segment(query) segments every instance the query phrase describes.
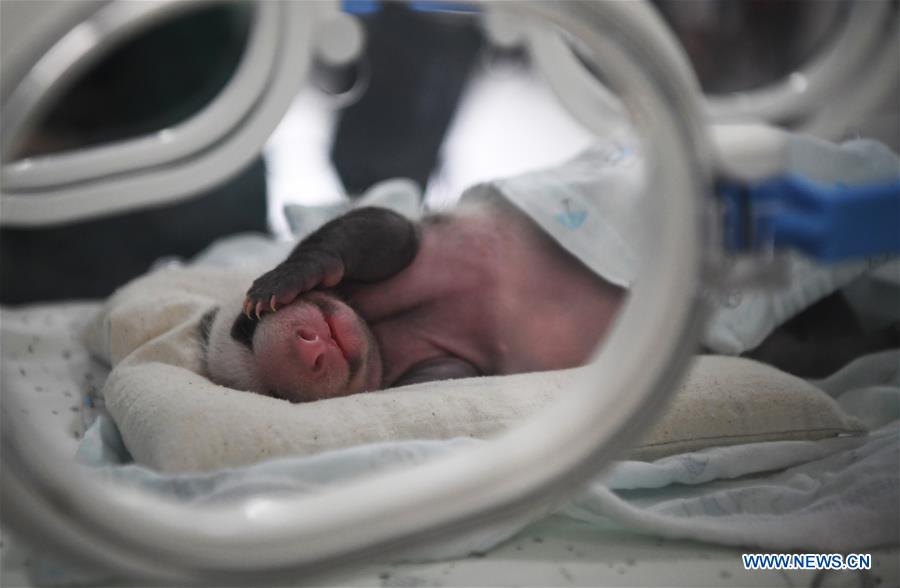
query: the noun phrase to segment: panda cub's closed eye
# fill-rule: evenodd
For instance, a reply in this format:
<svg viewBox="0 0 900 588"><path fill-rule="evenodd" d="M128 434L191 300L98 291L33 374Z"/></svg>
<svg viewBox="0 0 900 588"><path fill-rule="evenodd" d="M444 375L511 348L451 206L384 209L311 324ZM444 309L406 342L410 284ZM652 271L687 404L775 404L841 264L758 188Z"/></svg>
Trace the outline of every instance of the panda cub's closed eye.
<svg viewBox="0 0 900 588"><path fill-rule="evenodd" d="M252 350L252 340L259 322L249 318L242 313L238 313L230 331L230 335L234 340Z"/></svg>

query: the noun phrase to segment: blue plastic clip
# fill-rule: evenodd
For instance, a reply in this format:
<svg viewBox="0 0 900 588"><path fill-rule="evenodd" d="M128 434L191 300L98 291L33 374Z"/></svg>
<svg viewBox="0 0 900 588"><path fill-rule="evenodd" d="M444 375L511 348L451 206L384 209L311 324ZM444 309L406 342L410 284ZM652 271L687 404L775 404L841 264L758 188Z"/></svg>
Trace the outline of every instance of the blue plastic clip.
<svg viewBox="0 0 900 588"><path fill-rule="evenodd" d="M408 3L411 9L422 12L440 12L463 13L475 13L479 12L478 7L472 4L464 2L451 2L435 0L427 0L423 1L411 1Z"/></svg>
<svg viewBox="0 0 900 588"><path fill-rule="evenodd" d="M381 4L380 0L343 0L341 4L343 11L349 14L363 15L372 14L381 10Z"/></svg>
<svg viewBox="0 0 900 588"><path fill-rule="evenodd" d="M874 184L851 186L840 184L829 185L816 183L799 176L787 175L770 179L750 186L727 182L721 183L718 191L725 204L725 246L732 251L756 251L768 248L781 249L792 247L822 262L835 262L857 258L900 253L900 179Z"/></svg>
<svg viewBox="0 0 900 588"><path fill-rule="evenodd" d="M411 1L407 3L408 7L413 10L420 12L430 12L475 13L479 12L478 7L470 3L434 0L428 0L424 1ZM348 14L363 15L372 14L378 12L382 9L382 4L380 0L342 0L342 10Z"/></svg>

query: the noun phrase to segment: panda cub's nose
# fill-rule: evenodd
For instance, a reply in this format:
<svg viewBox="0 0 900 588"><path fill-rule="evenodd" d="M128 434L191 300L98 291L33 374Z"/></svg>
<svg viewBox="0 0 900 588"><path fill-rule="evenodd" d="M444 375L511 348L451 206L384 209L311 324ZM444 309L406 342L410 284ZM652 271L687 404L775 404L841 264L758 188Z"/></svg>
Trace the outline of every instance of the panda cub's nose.
<svg viewBox="0 0 900 588"><path fill-rule="evenodd" d="M325 353L328 347L330 337L323 333L319 333L312 329L306 328L300 328L295 333L295 346L300 364L311 372L316 373L322 369Z"/></svg>

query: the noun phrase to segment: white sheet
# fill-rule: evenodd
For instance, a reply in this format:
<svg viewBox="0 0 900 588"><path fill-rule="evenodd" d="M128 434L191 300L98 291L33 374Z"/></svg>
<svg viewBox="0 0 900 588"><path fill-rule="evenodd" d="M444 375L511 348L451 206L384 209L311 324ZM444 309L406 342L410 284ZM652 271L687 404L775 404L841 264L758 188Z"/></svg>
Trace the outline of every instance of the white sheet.
<svg viewBox="0 0 900 588"><path fill-rule="evenodd" d="M805 549L815 551L855 551L896 542L900 534L897 498L900 494L900 422L895 414L893 421L867 437L842 437L816 441L785 441L721 447L673 456L650 463L630 461L620 462L604 477L597 479L563 514L602 529L611 523L652 535L766 549ZM314 492L364 475L421 462L449 451L485 442L470 438L444 441L413 441L371 444L303 458L282 458L239 469L196 475L164 475L136 465L100 467L102 476L199 503L245 497L260 492ZM840 398L857 393L859 384L870 387L873 373L881 375L878 386L884 394L900 398L900 352L884 352L853 363L826 383ZM541 517L524 517L519 524L417 552L415 558L440 558L484 551ZM100 449L121 444L108 422L91 430L82 445L82 457L99 462ZM866 420L874 416L864 411L858 415Z"/></svg>

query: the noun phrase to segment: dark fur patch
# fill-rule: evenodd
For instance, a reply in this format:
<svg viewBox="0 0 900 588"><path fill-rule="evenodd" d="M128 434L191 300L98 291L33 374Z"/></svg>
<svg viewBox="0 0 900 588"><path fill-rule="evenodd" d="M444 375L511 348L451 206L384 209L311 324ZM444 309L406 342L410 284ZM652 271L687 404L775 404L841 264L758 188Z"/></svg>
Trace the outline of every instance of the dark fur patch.
<svg viewBox="0 0 900 588"><path fill-rule="evenodd" d="M215 319L219 311L219 307L214 307L205 313L202 317L199 324L199 329L201 340L204 346L207 346L209 342L212 326Z"/></svg>
<svg viewBox="0 0 900 588"><path fill-rule="evenodd" d="M237 316L230 332L231 336L234 340L252 350L252 342L254 334L258 324L258 321L249 318L241 312Z"/></svg>

